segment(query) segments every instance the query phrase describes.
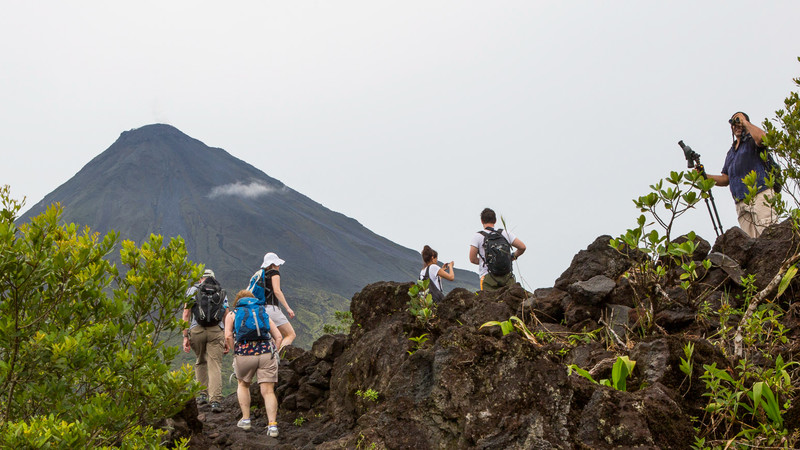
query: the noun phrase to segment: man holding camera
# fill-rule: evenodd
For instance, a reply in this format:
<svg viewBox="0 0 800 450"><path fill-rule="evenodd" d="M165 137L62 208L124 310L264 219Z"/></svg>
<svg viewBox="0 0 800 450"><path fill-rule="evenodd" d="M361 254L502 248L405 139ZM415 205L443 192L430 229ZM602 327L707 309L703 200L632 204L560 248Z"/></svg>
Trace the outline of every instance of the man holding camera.
<svg viewBox="0 0 800 450"><path fill-rule="evenodd" d="M761 156L765 149L762 143L765 131L751 123L747 114L742 112L737 112L729 120L734 141L726 156L721 175L707 175L708 178L713 179L718 186L729 186L732 195L736 203L739 226L750 236L754 238L758 237L766 227L777 222L777 214L766 202L766 195L775 195L767 187L765 180L768 176L768 166ZM754 170L757 176L756 187L758 193L751 202L744 201L749 189L742 179Z"/></svg>

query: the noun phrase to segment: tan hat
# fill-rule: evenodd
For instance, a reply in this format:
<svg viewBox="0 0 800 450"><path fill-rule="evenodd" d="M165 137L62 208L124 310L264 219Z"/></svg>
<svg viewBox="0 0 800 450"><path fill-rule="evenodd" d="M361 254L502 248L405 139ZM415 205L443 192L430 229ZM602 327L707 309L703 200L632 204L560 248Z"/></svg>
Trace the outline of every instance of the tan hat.
<svg viewBox="0 0 800 450"><path fill-rule="evenodd" d="M205 269L204 274L203 272L203 277L215 277L213 270L209 269Z"/></svg>
<svg viewBox="0 0 800 450"><path fill-rule="evenodd" d="M279 266L285 263L285 261L279 258L275 253L270 252L265 255L261 267L262 268L266 268L273 264Z"/></svg>

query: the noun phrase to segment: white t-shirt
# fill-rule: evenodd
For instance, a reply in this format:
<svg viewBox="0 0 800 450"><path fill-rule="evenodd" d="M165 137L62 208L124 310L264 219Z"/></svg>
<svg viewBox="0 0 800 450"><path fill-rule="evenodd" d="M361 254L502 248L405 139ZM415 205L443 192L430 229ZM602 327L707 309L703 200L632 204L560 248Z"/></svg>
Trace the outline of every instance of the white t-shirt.
<svg viewBox="0 0 800 450"><path fill-rule="evenodd" d="M479 231L473 237L470 243L471 246L477 248L479 256L479 276L482 277L489 273L485 263L485 256L483 247L483 243L485 238ZM504 229L500 232L508 241L511 245L516 239L516 236ZM481 230L484 231L489 231L487 230Z"/></svg>
<svg viewBox="0 0 800 450"><path fill-rule="evenodd" d="M440 266L435 264L431 264L425 268L420 271L419 279L422 280L424 276L426 271L429 271L429 277L431 281L439 290L443 292L442 287L441 280L438 274L439 269L440 271Z"/></svg>

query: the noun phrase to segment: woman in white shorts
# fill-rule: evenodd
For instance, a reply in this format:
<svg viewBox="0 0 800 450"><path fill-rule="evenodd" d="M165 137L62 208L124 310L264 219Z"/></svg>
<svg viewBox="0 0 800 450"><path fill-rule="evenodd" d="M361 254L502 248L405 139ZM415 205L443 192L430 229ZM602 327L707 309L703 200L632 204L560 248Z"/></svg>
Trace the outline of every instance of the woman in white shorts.
<svg viewBox="0 0 800 450"><path fill-rule="evenodd" d="M268 418L268 436L278 437L277 418L277 398L274 391L274 387L278 380L278 359L272 351L281 345L282 337L278 328L273 321L269 318L269 331L275 344L273 348L271 340L252 341L240 343L234 341L235 319L235 309L240 299L247 297L255 298L252 292L245 290L240 290L229 313L225 316L225 338L229 348L233 348L234 358L233 369L238 380L237 397L242 413L242 419L237 423L238 427L247 430L251 429L250 414L250 385L254 375L257 376L261 394L264 400L266 413Z"/></svg>
<svg viewBox="0 0 800 450"><path fill-rule="evenodd" d="M281 309L282 305L290 318L295 318L295 313L289 306L281 289L279 268L285 261L279 258L275 253L270 252L265 255L260 269L251 278L248 288L257 298L264 298L267 306L266 308L271 320L275 322L283 337L283 344L279 349L284 346L290 345L296 337L295 331L286 316Z"/></svg>

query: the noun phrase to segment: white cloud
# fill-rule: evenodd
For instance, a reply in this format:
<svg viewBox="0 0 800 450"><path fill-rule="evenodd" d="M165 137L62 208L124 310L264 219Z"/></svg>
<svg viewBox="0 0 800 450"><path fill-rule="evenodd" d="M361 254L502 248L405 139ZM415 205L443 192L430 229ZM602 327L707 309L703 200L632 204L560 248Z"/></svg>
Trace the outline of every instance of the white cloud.
<svg viewBox="0 0 800 450"><path fill-rule="evenodd" d="M221 196L238 196L246 198L256 198L260 196L267 195L275 192L279 192L281 190L256 182L252 182L246 185L240 182L214 187L209 195L209 198L215 198Z"/></svg>

